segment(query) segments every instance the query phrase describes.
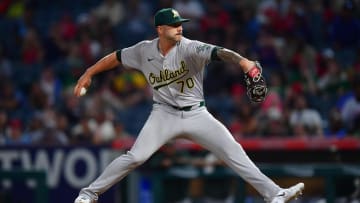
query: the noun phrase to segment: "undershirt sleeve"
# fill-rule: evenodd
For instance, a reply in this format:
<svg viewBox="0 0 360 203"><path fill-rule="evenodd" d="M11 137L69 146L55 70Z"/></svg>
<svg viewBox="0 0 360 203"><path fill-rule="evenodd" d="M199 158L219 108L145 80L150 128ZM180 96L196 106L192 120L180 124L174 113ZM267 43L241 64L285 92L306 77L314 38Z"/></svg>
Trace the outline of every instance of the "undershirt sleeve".
<svg viewBox="0 0 360 203"><path fill-rule="evenodd" d="M213 48L211 52L211 61L220 61L222 60L218 57L217 52L219 49L223 49L223 47L219 47L217 46Z"/></svg>
<svg viewBox="0 0 360 203"><path fill-rule="evenodd" d="M116 54L117 60L120 62L122 62L121 57L121 53L122 49L118 50L117 49Z"/></svg>

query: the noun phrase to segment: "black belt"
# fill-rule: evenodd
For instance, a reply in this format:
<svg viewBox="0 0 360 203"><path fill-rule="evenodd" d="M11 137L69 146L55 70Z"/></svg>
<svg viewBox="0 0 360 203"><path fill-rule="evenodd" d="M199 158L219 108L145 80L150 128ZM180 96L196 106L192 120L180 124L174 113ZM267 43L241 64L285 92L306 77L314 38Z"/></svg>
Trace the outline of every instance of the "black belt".
<svg viewBox="0 0 360 203"><path fill-rule="evenodd" d="M181 107L170 105L169 106L177 110L182 111L189 111L193 109L191 108L198 106L196 107L200 107L205 106L205 101L203 101L199 102L199 105L197 105L187 106ZM160 103L159 103L157 104L162 104Z"/></svg>

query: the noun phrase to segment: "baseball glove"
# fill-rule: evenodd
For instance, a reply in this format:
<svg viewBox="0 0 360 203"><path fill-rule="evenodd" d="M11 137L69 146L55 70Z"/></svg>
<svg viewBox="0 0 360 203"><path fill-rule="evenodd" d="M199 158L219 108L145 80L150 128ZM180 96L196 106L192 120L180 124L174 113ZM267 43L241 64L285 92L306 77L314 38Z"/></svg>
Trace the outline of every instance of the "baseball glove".
<svg viewBox="0 0 360 203"><path fill-rule="evenodd" d="M264 101L267 93L267 86L264 78L262 75L262 68L259 62L255 60L255 66L251 69L245 74L244 75L244 79L246 84L247 94L251 102L258 103Z"/></svg>

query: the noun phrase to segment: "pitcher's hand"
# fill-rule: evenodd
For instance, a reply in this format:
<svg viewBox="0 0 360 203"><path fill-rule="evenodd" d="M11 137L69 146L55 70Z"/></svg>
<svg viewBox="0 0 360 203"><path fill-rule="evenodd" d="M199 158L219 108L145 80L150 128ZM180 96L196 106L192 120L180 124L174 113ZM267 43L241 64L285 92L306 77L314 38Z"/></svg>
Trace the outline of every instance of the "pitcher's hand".
<svg viewBox="0 0 360 203"><path fill-rule="evenodd" d="M91 75L85 72L79 79L75 87L74 88L74 95L78 97L82 96L80 95L81 89L83 86L87 90L91 83Z"/></svg>

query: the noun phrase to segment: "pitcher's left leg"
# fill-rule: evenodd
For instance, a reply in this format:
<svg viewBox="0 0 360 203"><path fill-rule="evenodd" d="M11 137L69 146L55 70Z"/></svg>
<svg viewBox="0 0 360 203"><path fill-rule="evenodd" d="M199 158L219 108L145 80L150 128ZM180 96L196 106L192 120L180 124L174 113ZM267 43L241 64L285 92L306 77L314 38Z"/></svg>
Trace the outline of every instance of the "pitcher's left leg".
<svg viewBox="0 0 360 203"><path fill-rule="evenodd" d="M211 114L206 111L202 111L200 114L187 118L186 122L187 130L193 140L206 148L220 158L240 176L257 190L266 200L270 200L279 192L281 188L259 170L259 169L250 159L245 152L242 147L232 136L225 126L215 119Z"/></svg>

